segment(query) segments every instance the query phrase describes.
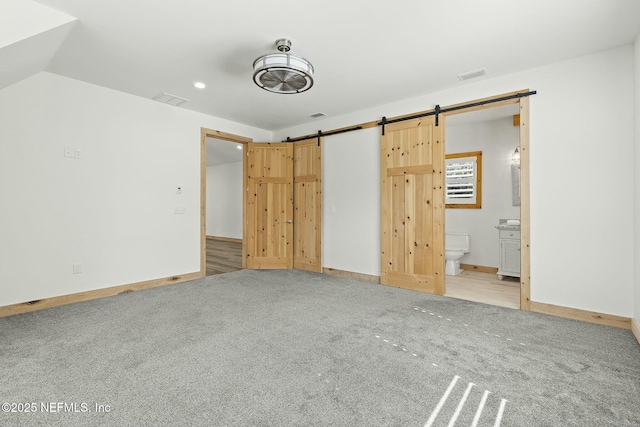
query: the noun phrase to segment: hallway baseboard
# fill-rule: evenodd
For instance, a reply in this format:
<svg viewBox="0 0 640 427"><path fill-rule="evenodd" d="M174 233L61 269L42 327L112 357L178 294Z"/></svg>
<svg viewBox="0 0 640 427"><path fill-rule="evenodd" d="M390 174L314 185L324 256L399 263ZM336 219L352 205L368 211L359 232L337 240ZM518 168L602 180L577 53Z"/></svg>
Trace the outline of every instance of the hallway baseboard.
<svg viewBox="0 0 640 427"><path fill-rule="evenodd" d="M218 236L207 235L206 238L209 239L221 241L225 241L238 243L242 243L243 240L238 238L234 238Z"/></svg>

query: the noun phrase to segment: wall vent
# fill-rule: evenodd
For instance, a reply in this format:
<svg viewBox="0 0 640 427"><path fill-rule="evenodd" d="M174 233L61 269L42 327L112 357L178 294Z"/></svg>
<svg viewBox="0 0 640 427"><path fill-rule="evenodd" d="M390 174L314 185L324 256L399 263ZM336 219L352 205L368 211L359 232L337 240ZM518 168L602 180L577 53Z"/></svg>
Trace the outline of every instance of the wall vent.
<svg viewBox="0 0 640 427"><path fill-rule="evenodd" d="M462 73L457 76L460 81L463 81L483 76L487 73L485 68L482 68L477 70L466 72L467 73Z"/></svg>
<svg viewBox="0 0 640 427"><path fill-rule="evenodd" d="M164 103L176 106L178 106L186 102L189 102L189 99L184 98L164 92L152 98L155 100Z"/></svg>
<svg viewBox="0 0 640 427"><path fill-rule="evenodd" d="M320 117L324 117L328 115L327 114L322 112L319 112L317 113L312 114L308 117L316 118Z"/></svg>

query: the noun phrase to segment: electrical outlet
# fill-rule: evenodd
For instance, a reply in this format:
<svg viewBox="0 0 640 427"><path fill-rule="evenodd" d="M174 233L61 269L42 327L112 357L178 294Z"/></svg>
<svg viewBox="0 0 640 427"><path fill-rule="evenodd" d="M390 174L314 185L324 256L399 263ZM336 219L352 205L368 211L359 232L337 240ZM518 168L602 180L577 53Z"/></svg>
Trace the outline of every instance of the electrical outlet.
<svg viewBox="0 0 640 427"><path fill-rule="evenodd" d="M73 263L73 274L78 274L82 273L82 264L80 263Z"/></svg>
<svg viewBox="0 0 640 427"><path fill-rule="evenodd" d="M185 207L183 206L179 206L181 207L175 207L174 212L174 214L184 214L185 212Z"/></svg>
<svg viewBox="0 0 640 427"><path fill-rule="evenodd" d="M82 157L82 149L80 148L75 148L74 155L75 158L77 159L81 159Z"/></svg>

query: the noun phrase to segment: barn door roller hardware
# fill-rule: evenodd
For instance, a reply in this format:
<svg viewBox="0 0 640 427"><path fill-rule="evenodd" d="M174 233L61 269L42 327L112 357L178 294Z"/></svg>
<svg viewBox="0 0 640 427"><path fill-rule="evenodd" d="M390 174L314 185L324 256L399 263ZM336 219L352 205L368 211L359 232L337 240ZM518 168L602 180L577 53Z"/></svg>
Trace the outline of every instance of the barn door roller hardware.
<svg viewBox="0 0 640 427"><path fill-rule="evenodd" d="M465 109L500 102L513 99L517 99L537 94L537 91L530 91L512 95L466 104L446 108L442 108L438 105L436 105L435 110L415 115L389 120L384 117L382 119L378 124L378 126L382 126L382 135L385 135L385 125L414 119L424 117L435 115L435 125L439 127L439 114Z"/></svg>
<svg viewBox="0 0 640 427"><path fill-rule="evenodd" d="M382 135L385 135L385 126L389 124L414 119L428 116L435 115L435 124L439 127L439 115L445 113L504 101L526 97L537 94L537 91L528 91L504 96L483 101L479 101L466 104L442 108L438 104L432 111L394 119L389 119L385 116L379 122L373 121L369 122L353 127L334 130L326 132L318 131L318 134L312 134L294 138L287 137L283 142L295 142L318 137L327 136L378 126L382 126Z"/></svg>
<svg viewBox="0 0 640 427"><path fill-rule="evenodd" d="M362 129L362 125L349 128L342 129L326 132L318 131L317 134L312 134L295 138L288 137L281 142L296 142L317 137L318 139L318 147L320 144L320 140L322 137L334 135L348 132Z"/></svg>

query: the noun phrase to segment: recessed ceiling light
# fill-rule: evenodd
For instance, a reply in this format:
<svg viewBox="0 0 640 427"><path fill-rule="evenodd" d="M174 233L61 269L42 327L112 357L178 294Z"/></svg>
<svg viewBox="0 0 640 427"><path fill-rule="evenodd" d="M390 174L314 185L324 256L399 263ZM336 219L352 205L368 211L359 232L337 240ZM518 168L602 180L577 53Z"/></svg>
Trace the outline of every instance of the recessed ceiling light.
<svg viewBox="0 0 640 427"><path fill-rule="evenodd" d="M199 89L203 89L206 88L206 84L202 82L195 82L194 81L193 86Z"/></svg>

